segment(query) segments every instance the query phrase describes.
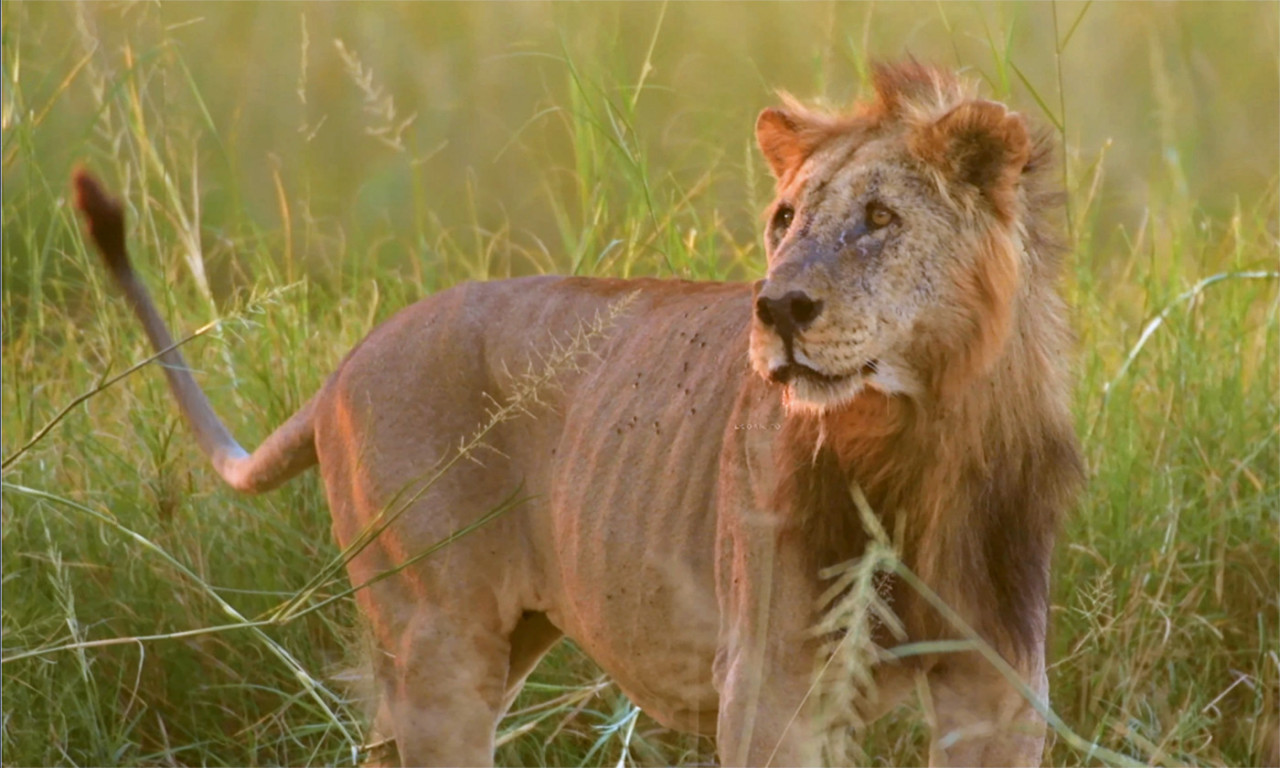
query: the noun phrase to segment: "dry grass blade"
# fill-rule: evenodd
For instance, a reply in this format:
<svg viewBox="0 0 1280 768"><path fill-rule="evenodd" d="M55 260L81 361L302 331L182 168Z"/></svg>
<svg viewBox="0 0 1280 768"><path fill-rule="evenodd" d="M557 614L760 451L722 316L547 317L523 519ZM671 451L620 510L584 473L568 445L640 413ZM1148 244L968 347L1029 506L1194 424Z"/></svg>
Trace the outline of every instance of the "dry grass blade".
<svg viewBox="0 0 1280 768"><path fill-rule="evenodd" d="M416 112L402 119L398 115L393 96L375 81L372 69L365 65L354 51L347 47L341 39L334 39L334 45L343 62L349 77L363 95L363 111L376 122L365 127L366 134L397 152L405 152L404 134L417 118Z"/></svg>

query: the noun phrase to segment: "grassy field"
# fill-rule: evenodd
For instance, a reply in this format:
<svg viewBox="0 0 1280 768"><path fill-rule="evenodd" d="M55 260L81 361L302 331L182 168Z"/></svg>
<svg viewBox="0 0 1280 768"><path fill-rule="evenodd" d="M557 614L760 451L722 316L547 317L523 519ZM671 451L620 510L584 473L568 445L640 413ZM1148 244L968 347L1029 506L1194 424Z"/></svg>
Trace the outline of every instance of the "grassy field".
<svg viewBox="0 0 1280 768"><path fill-rule="evenodd" d="M244 443L254 444L310 395L351 345L397 308L458 281L542 272L749 280L763 271L759 216L772 184L753 147L753 118L778 89L837 106L865 91L868 60L908 55L966 71L1060 137L1074 259L1065 286L1079 339L1076 411L1091 480L1059 539L1054 576L1051 685L1054 710L1084 739L1152 765L1280 765L1280 304L1277 299L1280 25L1276 4L649 4L551 5L47 4L3 3L3 392L3 761L4 765L350 764L366 724L353 677L363 642L352 600L340 599L283 624L245 626L293 596L336 554L316 474L264 497L240 498L220 486L179 420L156 369L114 378L150 356L143 338L89 251L68 202L70 169L82 161L126 196L135 259L175 329L205 329L184 350L218 409ZM692 764L712 760L710 743L661 730L629 704L569 642L545 661L503 728L499 760L507 764ZM920 764L925 732L910 718L875 727L865 745L875 764ZM1048 762L1092 766L1101 758L1056 738ZM343 592L345 580L324 582L314 599Z"/></svg>

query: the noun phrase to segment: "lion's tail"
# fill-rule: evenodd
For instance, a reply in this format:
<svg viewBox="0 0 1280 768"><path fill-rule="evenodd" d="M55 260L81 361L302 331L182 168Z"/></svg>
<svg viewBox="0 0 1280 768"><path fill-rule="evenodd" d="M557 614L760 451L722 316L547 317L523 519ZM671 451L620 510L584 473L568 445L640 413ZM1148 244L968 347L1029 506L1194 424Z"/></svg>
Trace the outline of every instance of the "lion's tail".
<svg viewBox="0 0 1280 768"><path fill-rule="evenodd" d="M185 419L193 430L200 447L226 482L240 492L255 493L270 490L317 463L314 436L314 400L309 402L264 440L261 446L250 455L241 447L212 409L206 396L190 373L181 354L175 348L173 339L149 295L132 268L125 247L123 208L120 203L107 195L95 178L82 169L74 172L75 204L86 220L91 237L117 285L121 288L143 326L152 345L158 353L171 390Z"/></svg>

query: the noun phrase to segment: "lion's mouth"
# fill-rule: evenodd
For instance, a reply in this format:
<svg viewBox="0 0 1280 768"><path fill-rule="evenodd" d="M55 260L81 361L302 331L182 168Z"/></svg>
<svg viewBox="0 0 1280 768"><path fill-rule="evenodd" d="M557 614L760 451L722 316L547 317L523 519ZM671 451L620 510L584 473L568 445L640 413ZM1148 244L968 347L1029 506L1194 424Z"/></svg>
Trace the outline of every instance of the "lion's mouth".
<svg viewBox="0 0 1280 768"><path fill-rule="evenodd" d="M769 371L769 380L779 384L787 384L802 379L810 382L829 386L838 384L854 378L868 378L876 373L878 369L878 361L873 359L862 365L855 372L835 375L822 373L806 365L795 362L790 362Z"/></svg>

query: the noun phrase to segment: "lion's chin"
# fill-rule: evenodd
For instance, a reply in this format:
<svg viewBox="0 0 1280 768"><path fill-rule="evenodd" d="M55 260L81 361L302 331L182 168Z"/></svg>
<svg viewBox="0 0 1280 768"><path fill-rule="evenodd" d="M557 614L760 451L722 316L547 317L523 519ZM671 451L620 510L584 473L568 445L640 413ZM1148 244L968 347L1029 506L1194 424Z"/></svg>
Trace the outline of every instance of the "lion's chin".
<svg viewBox="0 0 1280 768"><path fill-rule="evenodd" d="M872 358L856 368L838 374L820 370L803 352L797 351L795 358L783 358L780 354L771 356L758 354L752 356L752 366L763 379L782 388L784 406L789 413L822 413L839 409L849 404L867 389L874 389L887 395L910 394L915 390L909 377L903 376L900 367L879 358Z"/></svg>
<svg viewBox="0 0 1280 768"><path fill-rule="evenodd" d="M835 375L820 373L802 365L790 364L776 367L764 373L764 378L783 387L783 403L788 412L818 414L834 411L848 405L869 389L886 396L919 397L922 390L917 380L902 367L880 359L868 362L855 371L844 375Z"/></svg>
<svg viewBox="0 0 1280 768"><path fill-rule="evenodd" d="M858 374L837 378L828 377L820 379L801 375L793 378L784 386L783 403L788 412L801 413L821 413L837 409L850 403L867 388L868 382L867 377Z"/></svg>

